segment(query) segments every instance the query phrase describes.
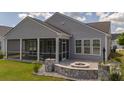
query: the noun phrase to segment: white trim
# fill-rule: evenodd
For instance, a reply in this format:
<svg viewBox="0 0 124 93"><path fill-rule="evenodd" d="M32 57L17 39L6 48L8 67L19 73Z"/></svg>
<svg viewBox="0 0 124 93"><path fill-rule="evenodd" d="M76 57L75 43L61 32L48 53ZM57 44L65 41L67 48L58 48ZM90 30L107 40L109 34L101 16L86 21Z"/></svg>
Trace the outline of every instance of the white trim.
<svg viewBox="0 0 124 93"><path fill-rule="evenodd" d="M5 55L7 60L8 56L8 52L7 54L8 48L7 49L8 46L8 42L7 41L9 40L5 39Z"/></svg>
<svg viewBox="0 0 124 93"><path fill-rule="evenodd" d="M37 38L37 61L40 61L40 40L41 39Z"/></svg>
<svg viewBox="0 0 124 93"><path fill-rule="evenodd" d="M59 63L59 38L57 36L56 41L56 63Z"/></svg>
<svg viewBox="0 0 124 93"><path fill-rule="evenodd" d="M20 39L20 60L22 60L22 39Z"/></svg>
<svg viewBox="0 0 124 93"><path fill-rule="evenodd" d="M71 57L71 46L70 48L71 44L71 40L70 42L71 39L68 39L68 44L69 42L68 47L69 47L68 50L69 48L68 53L69 51L68 55L68 59L72 58Z"/></svg>
<svg viewBox="0 0 124 93"><path fill-rule="evenodd" d="M101 56L102 51L101 53L101 46L102 48L101 43L101 38L84 38L82 39L76 39L74 43L74 48L75 52L73 52L77 55L90 55L97 56ZM95 40L96 39L100 40L100 54L93 54L93 40ZM90 40L90 54L85 54L84 51L84 40ZM81 50L82 48L81 53L76 53L76 40L81 40L82 41L81 44L82 42L81 46L82 44L81 48Z"/></svg>
<svg viewBox="0 0 124 93"><path fill-rule="evenodd" d="M4 55L5 55L5 39L2 39L2 41L0 41L1 43L1 49Z"/></svg>

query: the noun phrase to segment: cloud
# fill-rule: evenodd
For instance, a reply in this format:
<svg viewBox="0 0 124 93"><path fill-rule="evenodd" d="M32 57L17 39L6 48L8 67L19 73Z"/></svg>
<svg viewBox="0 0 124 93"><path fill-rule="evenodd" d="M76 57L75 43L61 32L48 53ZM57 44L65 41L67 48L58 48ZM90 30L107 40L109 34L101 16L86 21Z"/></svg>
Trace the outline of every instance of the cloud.
<svg viewBox="0 0 124 93"><path fill-rule="evenodd" d="M124 13L120 12L120 13L115 12L117 13L111 13L113 14L107 13L102 12L100 13L96 13L97 16L99 16L99 21L110 21L114 24L119 25L124 25Z"/></svg>
<svg viewBox="0 0 124 93"><path fill-rule="evenodd" d="M25 13L21 13L23 14L18 14L19 18L22 18L23 19L27 16L29 16Z"/></svg>
<svg viewBox="0 0 124 93"><path fill-rule="evenodd" d="M117 28L116 29L113 33L124 33L124 28L119 27Z"/></svg>
<svg viewBox="0 0 124 93"><path fill-rule="evenodd" d="M108 18L108 16L111 14L109 12L105 13L106 12L96 12L96 14L99 18L99 21L109 21Z"/></svg>
<svg viewBox="0 0 124 93"><path fill-rule="evenodd" d="M28 12L26 13L20 13L19 12L18 17L23 19L24 18L27 16L34 17L32 18L37 17L41 17L39 16L43 17L44 20L48 18L54 14L50 12Z"/></svg>
<svg viewBox="0 0 124 93"><path fill-rule="evenodd" d="M86 20L86 17L78 17L74 18L76 19L83 22L84 21Z"/></svg>
<svg viewBox="0 0 124 93"><path fill-rule="evenodd" d="M23 19L24 18L27 16L34 17L32 18L37 17L41 17L39 16L43 17L44 21L45 20L47 19L55 13L52 12L29 12L25 13L20 13L19 12L18 17ZM80 12L60 12L63 14L78 20L84 22L86 19L86 17L82 15L84 14Z"/></svg>
<svg viewBox="0 0 124 93"><path fill-rule="evenodd" d="M60 12L63 14L73 18L80 21L84 22L86 19L86 17L82 15L85 13L79 12Z"/></svg>
<svg viewBox="0 0 124 93"><path fill-rule="evenodd" d="M86 16L92 16L92 13L90 12L85 13Z"/></svg>

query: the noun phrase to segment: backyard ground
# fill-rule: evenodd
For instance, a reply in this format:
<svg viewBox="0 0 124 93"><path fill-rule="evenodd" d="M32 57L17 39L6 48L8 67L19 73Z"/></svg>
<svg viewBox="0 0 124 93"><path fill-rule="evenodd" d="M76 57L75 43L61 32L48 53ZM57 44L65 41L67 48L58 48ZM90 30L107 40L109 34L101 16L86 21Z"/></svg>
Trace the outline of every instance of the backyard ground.
<svg viewBox="0 0 124 93"><path fill-rule="evenodd" d="M19 62L17 61L4 60L0 60L0 78L1 82L3 80L7 81L5 80L18 81L26 81L24 80L29 81L39 81L37 80L43 81L41 80L46 81L56 81L65 80L61 78L52 77L42 76L37 76L32 74L33 68L34 65L30 63Z"/></svg>
<svg viewBox="0 0 124 93"><path fill-rule="evenodd" d="M121 72L122 76L121 80L124 80L124 50L119 50L121 51L117 51L117 52L112 54L111 56L113 60L118 61L122 62L121 63Z"/></svg>

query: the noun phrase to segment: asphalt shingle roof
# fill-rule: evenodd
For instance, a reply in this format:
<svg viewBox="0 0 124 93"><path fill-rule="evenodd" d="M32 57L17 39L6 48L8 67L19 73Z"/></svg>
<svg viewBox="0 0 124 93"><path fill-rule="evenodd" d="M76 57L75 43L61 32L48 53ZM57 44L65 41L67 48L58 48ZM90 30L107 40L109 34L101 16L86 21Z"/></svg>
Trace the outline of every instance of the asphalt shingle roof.
<svg viewBox="0 0 124 93"><path fill-rule="evenodd" d="M112 36L112 40L116 40L117 38L120 34L111 34Z"/></svg>
<svg viewBox="0 0 124 93"><path fill-rule="evenodd" d="M0 37L4 36L4 35L10 31L11 28L12 30L12 27L4 26L0 26Z"/></svg>

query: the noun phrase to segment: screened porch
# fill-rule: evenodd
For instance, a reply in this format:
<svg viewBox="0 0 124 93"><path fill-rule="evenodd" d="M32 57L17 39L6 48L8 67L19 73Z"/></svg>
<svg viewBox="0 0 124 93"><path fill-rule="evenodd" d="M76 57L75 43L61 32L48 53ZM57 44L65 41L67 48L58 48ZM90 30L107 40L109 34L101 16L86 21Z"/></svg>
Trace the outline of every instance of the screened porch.
<svg viewBox="0 0 124 93"><path fill-rule="evenodd" d="M26 60L38 60L38 61L47 59L48 58L54 58L59 61L65 60L69 58L69 39L55 38L39 38L37 39L8 39L7 42L7 49L6 47L7 52L6 55L8 59Z"/></svg>

